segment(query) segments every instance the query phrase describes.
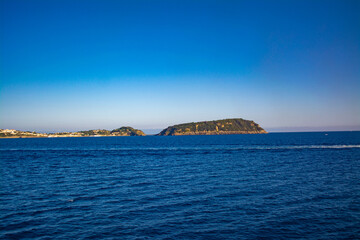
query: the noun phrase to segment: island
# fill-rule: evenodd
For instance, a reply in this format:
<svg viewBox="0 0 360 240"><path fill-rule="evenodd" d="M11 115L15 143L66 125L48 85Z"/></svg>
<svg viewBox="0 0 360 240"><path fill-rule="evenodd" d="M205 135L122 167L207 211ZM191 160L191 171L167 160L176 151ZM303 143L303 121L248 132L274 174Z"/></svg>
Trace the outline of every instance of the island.
<svg viewBox="0 0 360 240"><path fill-rule="evenodd" d="M166 136L189 135L214 135L237 134L263 134L267 133L266 131L253 121L249 120L245 120L241 118L236 118L232 119L227 119L212 121L208 121L187 123L171 126L165 129L158 134L158 136Z"/></svg>
<svg viewBox="0 0 360 240"><path fill-rule="evenodd" d="M240 118L235 118L231 119L226 119L213 121L193 122L180 124L168 127L154 136L166 136L189 135L216 135L239 134L263 134L267 133L266 131L253 121ZM11 129L0 129L0 138L41 138L64 137L82 137L129 136L145 136L143 131L128 126L110 130L101 129L84 131L70 132L46 133L39 133L31 131L22 131Z"/></svg>
<svg viewBox="0 0 360 240"><path fill-rule="evenodd" d="M0 129L0 138L27 138L58 137L89 137L112 136L145 136L144 132L140 130L129 127L122 127L112 130L107 130L103 129L72 132L47 133L39 133L31 131L22 131L11 129Z"/></svg>

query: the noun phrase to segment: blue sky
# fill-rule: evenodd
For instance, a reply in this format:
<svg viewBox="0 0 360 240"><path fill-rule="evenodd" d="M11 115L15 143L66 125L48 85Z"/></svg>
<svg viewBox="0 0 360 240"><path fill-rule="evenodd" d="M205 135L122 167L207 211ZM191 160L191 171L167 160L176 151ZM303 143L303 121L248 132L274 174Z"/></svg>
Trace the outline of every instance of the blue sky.
<svg viewBox="0 0 360 240"><path fill-rule="evenodd" d="M103 128L111 129L126 125L142 129L160 129L178 123L239 117L254 120L269 131L350 130L360 130L360 1L354 1L136 1L94 1L90 0L32 1L2 0L0 4L0 34L0 128L12 128L22 130L52 131L78 130Z"/></svg>

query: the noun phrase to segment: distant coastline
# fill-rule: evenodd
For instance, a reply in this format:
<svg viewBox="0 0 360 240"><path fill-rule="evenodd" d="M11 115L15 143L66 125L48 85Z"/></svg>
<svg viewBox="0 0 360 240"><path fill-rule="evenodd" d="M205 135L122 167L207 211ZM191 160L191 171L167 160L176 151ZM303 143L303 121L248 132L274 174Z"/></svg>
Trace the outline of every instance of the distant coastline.
<svg viewBox="0 0 360 240"><path fill-rule="evenodd" d="M263 134L267 132L256 123L254 121L246 120L239 118L232 119L226 119L213 121L209 121L186 123L170 126L163 130L157 134L150 134L157 136L168 136L191 135L218 135L241 134ZM144 132L138 129L136 129L127 126L111 130L102 129L72 132L48 133L39 133L31 131L22 131L11 129L0 129L0 138L44 138L67 137L100 137L123 136L146 136Z"/></svg>
<svg viewBox="0 0 360 240"><path fill-rule="evenodd" d="M73 132L48 133L40 133L28 131L21 131L10 129L0 129L0 138L42 138L65 137L88 137L121 136L145 136L142 130L135 129L131 127L122 127L117 129L109 130L100 129L96 130L92 130Z"/></svg>

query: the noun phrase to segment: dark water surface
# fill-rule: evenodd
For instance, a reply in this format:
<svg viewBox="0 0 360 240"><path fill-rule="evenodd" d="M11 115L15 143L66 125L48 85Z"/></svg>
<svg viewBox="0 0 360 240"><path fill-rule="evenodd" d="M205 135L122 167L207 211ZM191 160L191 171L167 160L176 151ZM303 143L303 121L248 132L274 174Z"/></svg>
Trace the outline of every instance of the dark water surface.
<svg viewBox="0 0 360 240"><path fill-rule="evenodd" d="M0 139L0 239L287 239L292 238L315 239L351 239L360 238L360 132L331 132L326 133L284 133L260 135L192 136L107 137L32 139Z"/></svg>

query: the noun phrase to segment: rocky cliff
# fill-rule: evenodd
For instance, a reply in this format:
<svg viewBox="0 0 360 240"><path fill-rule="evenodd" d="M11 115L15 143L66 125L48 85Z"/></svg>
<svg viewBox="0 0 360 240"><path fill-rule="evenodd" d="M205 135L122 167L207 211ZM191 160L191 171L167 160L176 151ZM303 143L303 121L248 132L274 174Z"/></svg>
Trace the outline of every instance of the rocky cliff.
<svg viewBox="0 0 360 240"><path fill-rule="evenodd" d="M161 131L158 135L162 136L175 135L213 135L236 134L257 134L268 133L256 123L254 121L246 120L239 118L235 119L228 119L213 121L209 121L188 123L171 126Z"/></svg>

